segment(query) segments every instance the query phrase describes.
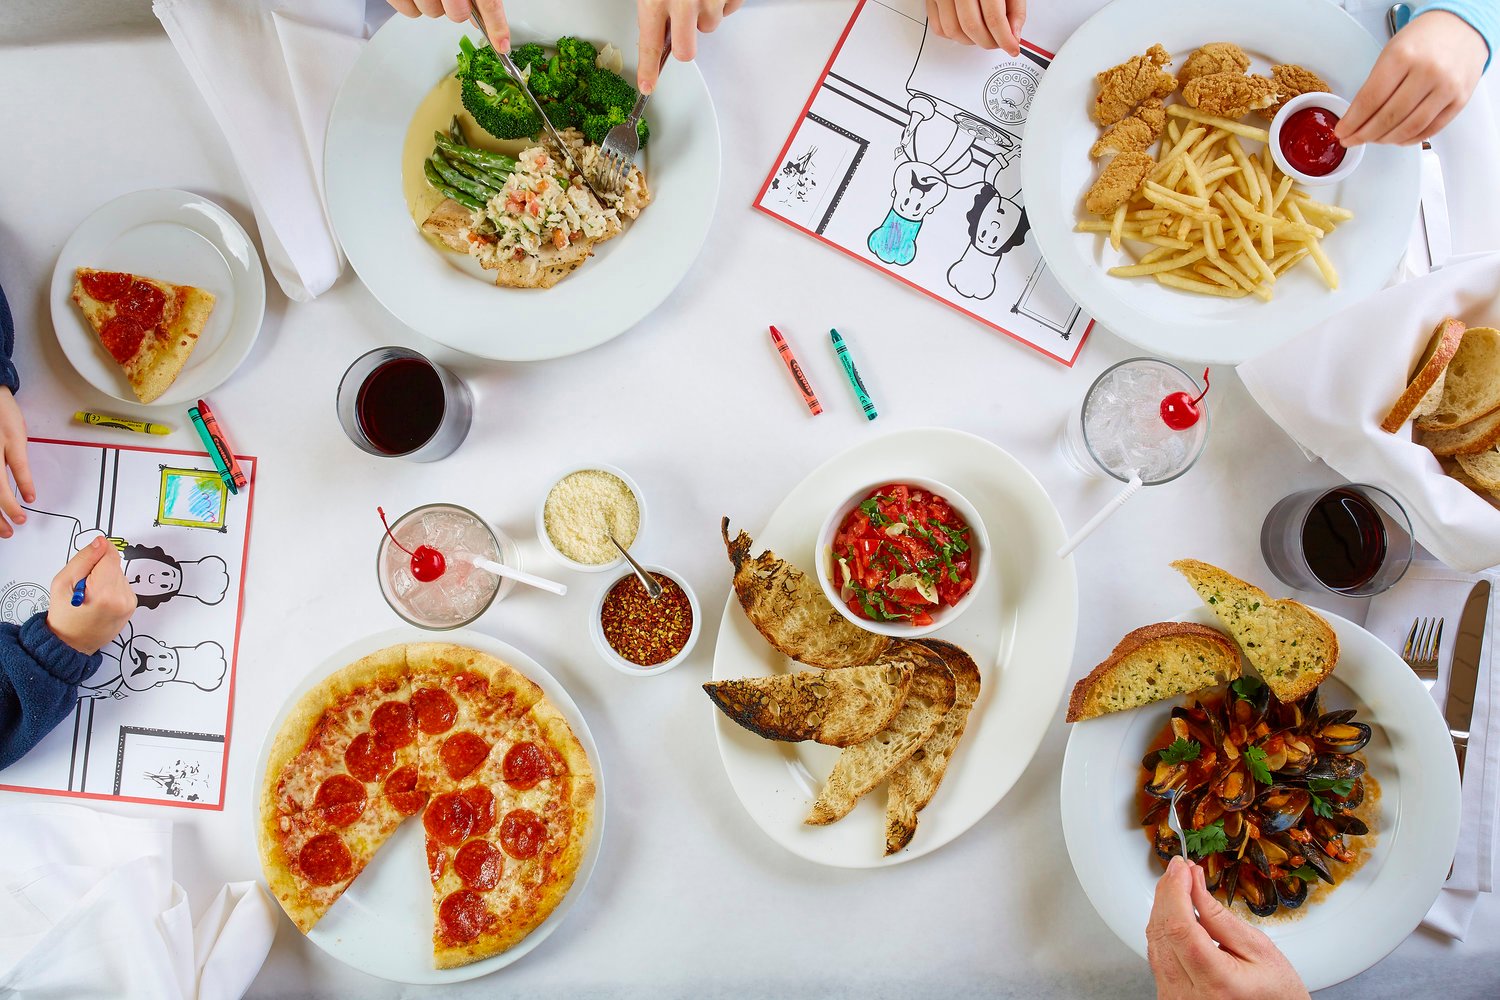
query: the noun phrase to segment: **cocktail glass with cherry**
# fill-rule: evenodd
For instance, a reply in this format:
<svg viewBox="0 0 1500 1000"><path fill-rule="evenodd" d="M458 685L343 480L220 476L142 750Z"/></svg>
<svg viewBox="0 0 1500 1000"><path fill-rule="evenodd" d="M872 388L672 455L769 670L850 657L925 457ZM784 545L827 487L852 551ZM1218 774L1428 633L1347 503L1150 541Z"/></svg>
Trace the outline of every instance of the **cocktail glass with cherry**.
<svg viewBox="0 0 1500 1000"><path fill-rule="evenodd" d="M494 575L472 564L472 556L519 568L519 553L513 540L466 507L438 502L413 509L386 526L377 554L377 575L381 591L391 608L408 623L428 630L456 629L470 624L513 589L516 581Z"/></svg>

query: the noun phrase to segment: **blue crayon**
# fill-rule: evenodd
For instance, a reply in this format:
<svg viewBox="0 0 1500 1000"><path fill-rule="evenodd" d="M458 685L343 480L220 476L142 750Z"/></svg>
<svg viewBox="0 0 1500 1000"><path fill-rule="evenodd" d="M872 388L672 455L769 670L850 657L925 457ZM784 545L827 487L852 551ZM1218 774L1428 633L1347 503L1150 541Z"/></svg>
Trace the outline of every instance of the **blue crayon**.
<svg viewBox="0 0 1500 1000"><path fill-rule="evenodd" d="M845 342L836 329L831 329L830 334L832 343L850 384L853 389L862 408L867 420L874 420L878 415L876 408L864 385Z"/></svg>
<svg viewBox="0 0 1500 1000"><path fill-rule="evenodd" d="M76 607L81 606L84 601L87 578L79 580L75 585L72 592L71 601L71 606Z"/></svg>

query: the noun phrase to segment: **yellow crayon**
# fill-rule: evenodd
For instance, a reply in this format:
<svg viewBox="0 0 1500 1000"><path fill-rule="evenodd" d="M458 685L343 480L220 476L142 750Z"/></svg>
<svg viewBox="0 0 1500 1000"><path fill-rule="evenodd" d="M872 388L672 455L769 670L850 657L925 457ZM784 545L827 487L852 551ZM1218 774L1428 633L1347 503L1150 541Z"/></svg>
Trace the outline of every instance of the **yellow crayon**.
<svg viewBox="0 0 1500 1000"><path fill-rule="evenodd" d="M73 418L82 424L120 429L140 433L159 435L169 435L174 431L171 427L161 424L131 420L123 418L86 411L76 411Z"/></svg>

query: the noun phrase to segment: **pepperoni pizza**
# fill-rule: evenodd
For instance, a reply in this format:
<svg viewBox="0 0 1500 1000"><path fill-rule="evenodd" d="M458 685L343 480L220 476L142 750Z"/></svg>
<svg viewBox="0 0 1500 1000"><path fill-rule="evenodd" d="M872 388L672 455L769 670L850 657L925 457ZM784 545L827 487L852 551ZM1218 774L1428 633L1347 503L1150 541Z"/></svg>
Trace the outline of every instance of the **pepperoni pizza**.
<svg viewBox="0 0 1500 1000"><path fill-rule="evenodd" d="M80 307L104 347L124 372L133 391L144 404L157 399L179 375L196 345L215 303L215 297L205 290L125 273L78 268L71 299Z"/></svg>
<svg viewBox="0 0 1500 1000"><path fill-rule="evenodd" d="M569 891L590 835L595 787L588 756L565 720L536 685L506 663L478 651L445 643L390 646L338 671L301 699L272 744L262 793L260 835L261 856L270 887L294 923L305 933L323 916L402 821L420 812L426 836L428 867L434 893L434 962L439 969L465 964L505 951L542 923Z"/></svg>

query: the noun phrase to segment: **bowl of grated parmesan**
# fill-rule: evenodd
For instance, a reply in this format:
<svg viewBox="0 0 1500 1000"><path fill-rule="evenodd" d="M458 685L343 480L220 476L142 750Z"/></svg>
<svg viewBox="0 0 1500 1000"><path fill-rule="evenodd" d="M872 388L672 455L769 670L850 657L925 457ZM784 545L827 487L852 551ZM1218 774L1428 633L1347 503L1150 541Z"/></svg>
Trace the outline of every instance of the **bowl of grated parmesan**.
<svg viewBox="0 0 1500 1000"><path fill-rule="evenodd" d="M537 512L537 535L543 547L566 567L581 572L599 572L612 569L624 563L623 557L611 542L611 535L627 548L634 544L645 527L646 509L641 489L624 471L606 464L591 464L574 468L558 477L547 493Z"/></svg>

